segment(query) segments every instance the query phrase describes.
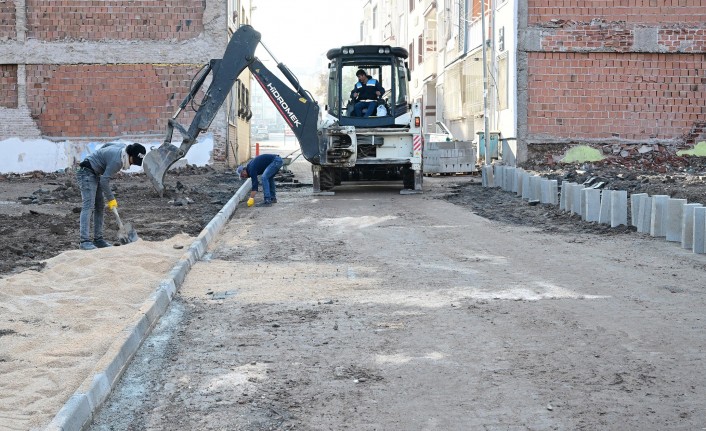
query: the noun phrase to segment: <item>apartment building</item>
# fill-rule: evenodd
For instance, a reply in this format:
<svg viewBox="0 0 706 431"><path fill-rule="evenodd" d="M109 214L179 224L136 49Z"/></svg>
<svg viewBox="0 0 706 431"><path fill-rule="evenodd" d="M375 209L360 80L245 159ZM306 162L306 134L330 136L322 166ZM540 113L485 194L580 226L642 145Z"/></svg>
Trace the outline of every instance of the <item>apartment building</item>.
<svg viewBox="0 0 706 431"><path fill-rule="evenodd" d="M108 0L99 2L78 0L3 0L0 4L0 141L12 139L12 148L51 142L73 162L91 144L115 140L131 140L154 146L161 144L168 120L189 91L193 78L210 59L222 57L230 35L240 25L250 22L251 0ZM242 76L209 129L198 141L212 141L211 163L232 165L249 157L249 76ZM194 113L187 109L179 121L187 127ZM173 139L181 140L176 132Z"/></svg>
<svg viewBox="0 0 706 431"><path fill-rule="evenodd" d="M478 133L487 130L506 142L505 156L510 162L544 158L546 154L577 144L601 145L606 143L637 144L691 144L706 137L706 0L618 0L577 2L569 0L444 0L364 0L365 20L363 27L363 43L387 43L408 48L410 52L409 66L413 73L411 95L424 105L426 127L440 120L449 127L457 139L478 141Z"/></svg>

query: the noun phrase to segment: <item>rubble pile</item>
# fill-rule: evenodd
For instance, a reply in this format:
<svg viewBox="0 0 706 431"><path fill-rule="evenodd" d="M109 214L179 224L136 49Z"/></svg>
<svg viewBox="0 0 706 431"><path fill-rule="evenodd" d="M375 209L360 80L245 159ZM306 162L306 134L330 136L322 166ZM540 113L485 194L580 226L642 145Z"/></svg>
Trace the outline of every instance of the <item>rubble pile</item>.
<svg viewBox="0 0 706 431"><path fill-rule="evenodd" d="M597 165L620 167L645 172L660 173L665 174L669 172L676 172L680 171L684 172L695 173L706 168L703 158L691 156L681 156L677 154L679 147L657 144L652 145L612 144L602 146L602 152L607 157L603 160L595 163Z"/></svg>

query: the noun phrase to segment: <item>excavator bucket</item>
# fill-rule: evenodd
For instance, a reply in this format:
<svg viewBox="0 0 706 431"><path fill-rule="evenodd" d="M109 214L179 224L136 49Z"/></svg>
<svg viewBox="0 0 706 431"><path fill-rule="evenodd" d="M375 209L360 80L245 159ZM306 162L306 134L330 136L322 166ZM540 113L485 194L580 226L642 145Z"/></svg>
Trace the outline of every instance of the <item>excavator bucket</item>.
<svg viewBox="0 0 706 431"><path fill-rule="evenodd" d="M177 147L169 143L164 143L159 147L147 153L143 161L142 167L146 175L150 180L153 186L162 197L164 191L164 187L163 180L166 173L170 166L185 155Z"/></svg>

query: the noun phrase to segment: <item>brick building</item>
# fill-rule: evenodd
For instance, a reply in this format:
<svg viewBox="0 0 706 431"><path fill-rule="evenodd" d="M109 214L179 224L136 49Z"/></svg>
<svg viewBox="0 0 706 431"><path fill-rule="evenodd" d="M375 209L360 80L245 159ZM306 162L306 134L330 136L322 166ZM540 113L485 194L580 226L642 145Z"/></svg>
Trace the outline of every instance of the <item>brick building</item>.
<svg viewBox="0 0 706 431"><path fill-rule="evenodd" d="M443 121L460 141L477 141L486 120L491 135L495 132L502 138L511 138L504 154L520 161L561 154L566 147L575 144L664 144L691 145L706 138L706 0L361 0L366 10L363 40L367 43L386 43L407 47L410 51L409 65L412 70L411 95L424 104L426 127L432 127L435 121ZM488 91L484 91L483 45L487 53ZM484 93L488 100L484 108Z"/></svg>
<svg viewBox="0 0 706 431"><path fill-rule="evenodd" d="M533 158L553 147L575 143L693 144L706 138L706 0L625 0L577 2L569 0L529 0L519 2L518 57L518 130L520 159Z"/></svg>
<svg viewBox="0 0 706 431"><path fill-rule="evenodd" d="M68 141L75 145L120 139L133 140L152 145L160 144L166 129L167 122L189 90L193 77L209 59L222 57L229 35L241 24L248 23L251 9L250 0L117 0L87 1L81 0L3 0L0 4L0 140L15 137L23 139L41 138L61 144ZM210 161L215 164L232 163L249 156L249 131L247 111L250 78L246 70L208 132L215 142ZM186 112L178 119L187 126L194 112ZM181 139L176 132L174 139Z"/></svg>

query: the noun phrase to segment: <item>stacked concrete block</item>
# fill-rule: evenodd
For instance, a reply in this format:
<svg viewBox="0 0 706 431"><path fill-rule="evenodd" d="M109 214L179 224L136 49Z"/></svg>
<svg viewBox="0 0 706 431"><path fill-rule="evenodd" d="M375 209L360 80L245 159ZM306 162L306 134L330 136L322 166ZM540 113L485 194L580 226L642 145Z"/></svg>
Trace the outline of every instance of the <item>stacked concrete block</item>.
<svg viewBox="0 0 706 431"><path fill-rule="evenodd" d="M638 193L636 194L631 194L630 198L631 210L631 225L637 227L638 225L638 214L641 203L641 200L649 196L644 193Z"/></svg>
<svg viewBox="0 0 706 431"><path fill-rule="evenodd" d="M652 204L652 199L648 194L639 200L638 214L637 219L637 231L641 233L650 233L651 220Z"/></svg>
<svg viewBox="0 0 706 431"><path fill-rule="evenodd" d="M524 182L524 178L528 175L523 169L519 168L517 170L516 168L515 190L514 190L517 196L522 196Z"/></svg>
<svg viewBox="0 0 706 431"><path fill-rule="evenodd" d="M476 152L473 143L469 141L455 141L451 142L425 142L423 157L424 169L424 173L459 173L476 172L475 164L476 160L475 156Z"/></svg>
<svg viewBox="0 0 706 431"><path fill-rule="evenodd" d="M590 222L595 222L599 221L601 201L601 191L598 189L585 188L581 190L582 197L581 201L582 205L581 215L583 220Z"/></svg>
<svg viewBox="0 0 706 431"><path fill-rule="evenodd" d="M571 207L572 193L574 189L573 187L574 183L564 181L561 185L561 196L559 199L559 209L563 211L570 211Z"/></svg>
<svg viewBox="0 0 706 431"><path fill-rule="evenodd" d="M533 176L528 173L523 178L522 192L521 197L525 200L529 200L530 198L531 193L530 180Z"/></svg>
<svg viewBox="0 0 706 431"><path fill-rule="evenodd" d="M542 177L534 175L530 177L529 186L530 190L529 191L529 201L540 201L541 195L541 185Z"/></svg>
<svg viewBox="0 0 706 431"><path fill-rule="evenodd" d="M621 190L611 191L610 227L617 227L621 225L627 226L628 222L627 221L627 191Z"/></svg>
<svg viewBox="0 0 706 431"><path fill-rule="evenodd" d="M495 173L494 171L495 179L495 187L501 188L501 190L504 186L505 180L505 166L501 165L494 165Z"/></svg>
<svg viewBox="0 0 706 431"><path fill-rule="evenodd" d="M572 205L573 199L573 193L574 189L573 187L575 183L571 182L562 182L562 197L564 200L564 206L562 207L560 202L560 209L561 209L567 212L571 212Z"/></svg>
<svg viewBox="0 0 706 431"><path fill-rule="evenodd" d="M541 177L540 182L540 193L539 200L541 204L545 204L548 203L549 196L548 181L550 180Z"/></svg>
<svg viewBox="0 0 706 431"><path fill-rule="evenodd" d="M507 190L508 178L509 170L507 166L501 165L496 165L496 186L503 190Z"/></svg>
<svg viewBox="0 0 706 431"><path fill-rule="evenodd" d="M570 210L571 214L575 214L582 215L582 207L583 195L581 191L585 188L582 184L573 184L571 194L572 200L570 204L571 205Z"/></svg>
<svg viewBox="0 0 706 431"><path fill-rule="evenodd" d="M706 253L706 207L694 207L693 221L692 252L702 254Z"/></svg>
<svg viewBox="0 0 706 431"><path fill-rule="evenodd" d="M603 190L601 193L601 201L599 218L598 222L602 224L610 224L611 216L612 192L611 190Z"/></svg>
<svg viewBox="0 0 706 431"><path fill-rule="evenodd" d="M505 171L505 185L504 190L510 192L514 192L515 187L516 167L506 166Z"/></svg>
<svg viewBox="0 0 706 431"><path fill-rule="evenodd" d="M481 167L482 177L482 186L485 187L494 187L494 179L493 166L491 165L485 165Z"/></svg>
<svg viewBox="0 0 706 431"><path fill-rule="evenodd" d="M557 194L558 184L557 180L542 179L540 185L541 192L540 197L540 203L545 204L557 205Z"/></svg>
<svg viewBox="0 0 706 431"><path fill-rule="evenodd" d="M667 208L670 197L666 195L656 195L652 197L652 207L650 223L650 235L656 237L666 237L666 231Z"/></svg>
<svg viewBox="0 0 706 431"><path fill-rule="evenodd" d="M694 209L702 207L702 204L696 203L691 204L685 204L683 208L682 229L682 233L681 244L682 248L689 249L693 249L694 213Z"/></svg>
<svg viewBox="0 0 706 431"><path fill-rule="evenodd" d="M687 199L669 199L667 207L666 236L666 241L679 242L681 241L683 217L683 211L684 207L687 203Z"/></svg>

